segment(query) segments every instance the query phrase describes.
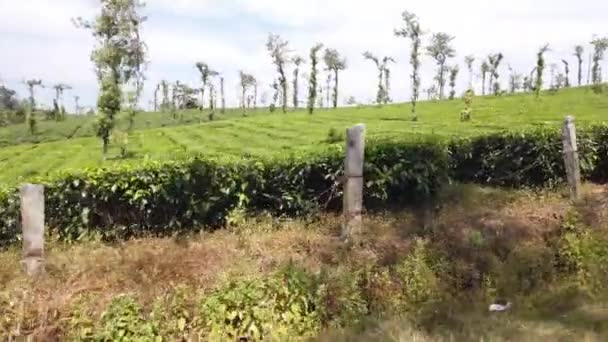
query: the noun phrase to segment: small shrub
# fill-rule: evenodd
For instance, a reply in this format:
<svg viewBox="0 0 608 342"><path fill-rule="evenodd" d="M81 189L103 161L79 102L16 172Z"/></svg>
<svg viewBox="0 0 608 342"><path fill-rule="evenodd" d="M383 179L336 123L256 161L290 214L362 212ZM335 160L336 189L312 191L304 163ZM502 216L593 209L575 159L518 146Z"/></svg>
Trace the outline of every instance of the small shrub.
<svg viewBox="0 0 608 342"><path fill-rule="evenodd" d="M535 242L516 246L510 254L504 264L497 273L498 293L503 296L509 296L525 294L526 295L538 290L552 281L556 277L554 251L541 243Z"/></svg>
<svg viewBox="0 0 608 342"><path fill-rule="evenodd" d="M332 128L329 129L328 135L325 141L327 143L332 144L337 143L344 142L346 138L346 136L344 132L337 132L339 131L332 127Z"/></svg>
<svg viewBox="0 0 608 342"><path fill-rule="evenodd" d="M337 327L345 327L358 324L368 313L368 307L362 291L362 286L364 270L360 270L338 269L335 273L328 275L323 275L320 281L322 284L320 290L320 307L322 319L324 323Z"/></svg>
<svg viewBox="0 0 608 342"><path fill-rule="evenodd" d="M123 158L127 158L129 154L128 151L129 138L129 134L126 132L122 131L114 130L111 137L112 143L118 147L120 151L120 157Z"/></svg>
<svg viewBox="0 0 608 342"><path fill-rule="evenodd" d="M317 299L314 295L316 291L313 280L308 274L289 266L284 270L268 278L250 280L232 281L215 291L201 302L200 315L205 320L204 324L210 332L210 340L216 340L235 339L244 337L249 339L260 340L271 338L304 337L314 337L319 330L320 325L317 309Z"/></svg>
<svg viewBox="0 0 608 342"><path fill-rule="evenodd" d="M434 271L428 247L428 242L423 240L417 239L415 243L413 251L400 263L396 266L395 271L402 283L402 294L407 310L417 310L425 304L429 304L439 298L441 293L439 280Z"/></svg>
<svg viewBox="0 0 608 342"><path fill-rule="evenodd" d="M96 332L94 340L109 341L150 341L155 340L156 336L152 323L146 320L141 314L141 309L135 300L131 296L119 296L113 299L106 310L101 317L99 330Z"/></svg>

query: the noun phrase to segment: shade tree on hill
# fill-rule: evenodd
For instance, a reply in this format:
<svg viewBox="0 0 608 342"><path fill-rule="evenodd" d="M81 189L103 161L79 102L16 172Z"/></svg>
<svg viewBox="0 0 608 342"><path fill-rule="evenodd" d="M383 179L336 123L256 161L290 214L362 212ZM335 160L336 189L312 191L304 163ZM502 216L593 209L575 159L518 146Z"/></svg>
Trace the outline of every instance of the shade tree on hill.
<svg viewBox="0 0 608 342"><path fill-rule="evenodd" d="M411 93L412 115L412 120L417 121L418 119L416 108L417 101L419 97L420 87L421 82L419 74L420 62L421 37L423 33L417 17L414 13L404 11L402 14L402 19L406 25L401 28L395 29L394 34L398 37L408 38L411 42L410 53L410 64L412 68L412 72L410 77L411 81L412 95Z"/></svg>
<svg viewBox="0 0 608 342"><path fill-rule="evenodd" d="M384 58L383 56L382 64L384 72L384 90L385 88L384 104L387 104L388 102L392 102L392 99L390 97L390 78L391 74L389 66L389 63L396 63L396 60L391 57L387 56L385 56Z"/></svg>
<svg viewBox="0 0 608 342"><path fill-rule="evenodd" d="M543 75L546 64L545 62L544 55L549 49L549 44L546 44L541 47L537 53L536 72L536 76L534 86L534 90L537 98L540 98L541 91L543 86Z"/></svg>
<svg viewBox="0 0 608 342"><path fill-rule="evenodd" d="M569 68L569 63L565 59L561 59L562 63L564 66L564 87L570 87L569 74L570 69Z"/></svg>
<svg viewBox="0 0 608 342"><path fill-rule="evenodd" d="M582 86L582 72L583 56L584 50L583 46L579 45L578 44L575 48L574 56L576 56L578 64L578 75L577 73L578 86Z"/></svg>
<svg viewBox="0 0 608 342"><path fill-rule="evenodd" d="M484 60L481 64L480 67L480 71L482 78L482 95L485 96L486 94L486 84L487 74L489 73L490 69L490 67L487 61Z"/></svg>
<svg viewBox="0 0 608 342"><path fill-rule="evenodd" d="M138 92L142 86L145 63L146 47L140 36L140 28L147 18L139 13L143 7L143 3L133 0L101 0L101 12L94 20L88 21L78 17L75 22L78 26L90 30L96 42L96 46L91 55L93 61L95 65L100 88L98 103L97 135L102 139L104 158L107 154L112 130L115 125L115 117L121 111L122 87L133 83Z"/></svg>
<svg viewBox="0 0 608 342"><path fill-rule="evenodd" d="M74 111L76 115L80 115L81 111L81 108L79 103L80 97L81 96L75 95L73 96L74 102Z"/></svg>
<svg viewBox="0 0 608 342"><path fill-rule="evenodd" d="M338 101L339 81L339 72L346 69L347 66L346 59L342 57L336 49L326 48L324 56L324 61L329 72L333 72L333 108L337 108Z"/></svg>
<svg viewBox="0 0 608 342"><path fill-rule="evenodd" d="M475 57L472 55L466 55L464 59L465 64L469 73L469 81L468 85L469 89L472 89L473 87L473 73L474 75L473 68L473 64L475 60Z"/></svg>
<svg viewBox="0 0 608 342"><path fill-rule="evenodd" d="M432 35L431 41L430 45L426 47L427 54L434 59L438 67L437 74L435 78L437 82L437 87L439 90L439 99L444 99L444 91L446 80L446 76L447 72L446 63L449 58L455 57L455 50L450 43L456 38L446 33L440 32Z"/></svg>
<svg viewBox="0 0 608 342"><path fill-rule="evenodd" d="M492 54L488 56L488 61L490 77L489 82L489 88L494 94L496 96L500 94L500 90L499 75L498 70L501 63L504 57L502 53L495 53L497 54Z"/></svg>
<svg viewBox="0 0 608 342"><path fill-rule="evenodd" d="M215 110L217 107L217 96L216 92L215 78L219 77L220 75L219 71L211 70L209 73L209 80L208 84L209 90L209 120L213 120L215 114Z"/></svg>
<svg viewBox="0 0 608 342"><path fill-rule="evenodd" d="M384 74L383 66L378 57L377 57L369 51L363 53L364 58L373 62L377 68L378 74L378 81L376 99L376 104L381 104L386 96L386 92L383 80Z"/></svg>
<svg viewBox="0 0 608 342"><path fill-rule="evenodd" d="M39 87L43 88L44 86L40 79L31 79L24 82L28 88L29 96L29 104L28 109L26 113L26 121L29 127L30 134L32 135L36 134L37 120L35 112L36 108L35 92L35 88Z"/></svg>
<svg viewBox="0 0 608 342"><path fill-rule="evenodd" d="M162 92L162 99L160 107L160 110L164 112L170 109L171 105L171 102L169 97L170 89L170 85L168 81L164 80L160 81L160 85Z"/></svg>
<svg viewBox="0 0 608 342"><path fill-rule="evenodd" d="M161 89L161 83L157 84L154 91L153 100L153 108L155 112L158 111L158 96Z"/></svg>
<svg viewBox="0 0 608 342"><path fill-rule="evenodd" d="M608 37L594 37L594 39L590 42L594 49L593 51L592 82L595 91L601 91L601 87L598 86L602 83L602 76L601 63L604 57L604 53L608 48Z"/></svg>
<svg viewBox="0 0 608 342"><path fill-rule="evenodd" d="M523 75L514 71L511 66L508 67L509 71L509 89L512 94L516 92L520 89L522 88L522 82L523 80L524 84L523 86L525 91L528 87L529 89L529 84L525 83L529 81L528 80L527 76L526 78L522 80Z"/></svg>
<svg viewBox="0 0 608 342"><path fill-rule="evenodd" d="M318 82L318 69L319 59L318 52L323 48L323 44L317 43L311 48L310 52L311 70L309 78L308 97L308 101L307 105L309 114L313 114L316 100L318 95L317 92L317 87L321 85ZM322 98L322 95L319 96Z"/></svg>
<svg viewBox="0 0 608 342"><path fill-rule="evenodd" d="M53 111L51 111L54 120L60 120L64 117L66 112L65 107L63 101L63 95L64 91L72 89L72 86L62 83L60 83L53 86L53 88L55 91L55 97L53 100Z"/></svg>
<svg viewBox="0 0 608 342"><path fill-rule="evenodd" d="M293 77L293 105L294 109L298 109L299 105L299 69L301 64L305 63L305 59L302 57L297 55L292 57L292 60L291 60L295 67L294 66Z"/></svg>
<svg viewBox="0 0 608 342"><path fill-rule="evenodd" d="M279 35L270 33L268 38L266 46L267 49L277 70L278 76L277 82L281 90L281 104L283 113L287 113L287 89L286 66L290 61L288 48L289 42L282 39ZM276 107L276 100L275 105Z"/></svg>
<svg viewBox="0 0 608 342"><path fill-rule="evenodd" d="M253 87L255 88L256 82L257 84L255 77L241 70L239 73L240 82L239 85L241 89L241 107L244 113L247 106L248 98L252 95L249 95L249 90Z"/></svg>
<svg viewBox="0 0 608 342"><path fill-rule="evenodd" d="M459 72L459 68L458 64L448 68L449 70L449 76L450 84L449 82L450 88L450 92L449 99L451 100L455 98L456 91L455 89L457 76Z"/></svg>
<svg viewBox="0 0 608 342"><path fill-rule="evenodd" d="M199 71L201 79L201 86L200 90L201 94L200 105L200 111L204 110L205 96L205 91L208 85L212 70L207 63L203 62L197 62L195 65L196 69Z"/></svg>

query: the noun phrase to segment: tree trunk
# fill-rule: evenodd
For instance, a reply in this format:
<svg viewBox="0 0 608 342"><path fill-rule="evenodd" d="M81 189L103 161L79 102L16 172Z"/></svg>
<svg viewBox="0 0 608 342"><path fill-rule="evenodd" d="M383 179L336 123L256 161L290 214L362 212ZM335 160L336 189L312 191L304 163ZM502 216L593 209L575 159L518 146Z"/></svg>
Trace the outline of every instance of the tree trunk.
<svg viewBox="0 0 608 342"><path fill-rule="evenodd" d="M384 80L385 84L384 89L384 96L383 100L384 104L387 104L390 98L389 91L390 93L390 72L388 68L385 68L384 71Z"/></svg>
<svg viewBox="0 0 608 342"><path fill-rule="evenodd" d="M579 58L578 61L578 86L581 86L582 84L582 58Z"/></svg>
<svg viewBox="0 0 608 342"><path fill-rule="evenodd" d="M441 64L440 64L438 81L439 83L439 99L442 100L443 100L444 96L444 63L443 63Z"/></svg>
<svg viewBox="0 0 608 342"><path fill-rule="evenodd" d="M103 157L104 161L107 157L109 146L109 132L106 133L105 132L102 138L103 145L102 147Z"/></svg>
<svg viewBox="0 0 608 342"><path fill-rule="evenodd" d="M226 106L224 88L224 77L220 78L220 84L221 90L220 88L221 96L221 113L224 114Z"/></svg>
<svg viewBox="0 0 608 342"><path fill-rule="evenodd" d="M199 106L201 112L202 111L204 110L204 97L206 85L206 83L203 83L203 87L201 89L201 97L200 108Z"/></svg>
<svg viewBox="0 0 608 342"><path fill-rule="evenodd" d="M486 92L485 88L486 84L486 72L482 72L482 96L485 96Z"/></svg>
<svg viewBox="0 0 608 342"><path fill-rule="evenodd" d="M376 101L379 106L382 102L383 97L384 95L383 82L383 72L382 68L379 68L378 85L378 87Z"/></svg>
<svg viewBox="0 0 608 342"><path fill-rule="evenodd" d="M257 80L254 84L254 101L253 99L254 105L254 110L257 110L257 91L258 93L257 86Z"/></svg>
<svg viewBox="0 0 608 342"><path fill-rule="evenodd" d="M297 67L294 71L293 92L293 101L294 109L298 109L298 81L299 71Z"/></svg>
<svg viewBox="0 0 608 342"><path fill-rule="evenodd" d="M333 108L337 108L338 100L338 89L339 85L338 78L338 69L335 69L335 79L333 99Z"/></svg>

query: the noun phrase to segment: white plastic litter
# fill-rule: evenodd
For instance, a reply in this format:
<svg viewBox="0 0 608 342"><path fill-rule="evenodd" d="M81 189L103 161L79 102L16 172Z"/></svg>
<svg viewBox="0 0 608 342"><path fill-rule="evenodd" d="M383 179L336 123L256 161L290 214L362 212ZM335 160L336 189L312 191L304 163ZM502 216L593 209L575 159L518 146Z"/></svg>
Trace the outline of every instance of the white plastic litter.
<svg viewBox="0 0 608 342"><path fill-rule="evenodd" d="M506 311L510 309L512 305L509 301L506 305L498 304L493 304L489 306L489 311L492 312L502 312Z"/></svg>

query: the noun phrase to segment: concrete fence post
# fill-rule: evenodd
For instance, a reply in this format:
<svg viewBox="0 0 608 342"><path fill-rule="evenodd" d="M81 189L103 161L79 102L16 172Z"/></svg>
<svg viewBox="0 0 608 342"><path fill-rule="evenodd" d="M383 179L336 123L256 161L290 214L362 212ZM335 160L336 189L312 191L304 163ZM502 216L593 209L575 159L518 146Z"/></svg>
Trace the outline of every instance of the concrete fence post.
<svg viewBox="0 0 608 342"><path fill-rule="evenodd" d="M42 185L26 184L20 188L21 221L23 244L23 264L25 271L29 276L33 276L43 271L44 267L44 227L45 223L44 214L45 210L44 195L44 188Z"/></svg>
<svg viewBox="0 0 608 342"><path fill-rule="evenodd" d="M563 153L570 195L571 200L575 201L580 199L581 191L581 181L579 157L577 145L576 130L573 116L566 116L562 131Z"/></svg>
<svg viewBox="0 0 608 342"><path fill-rule="evenodd" d="M365 124L359 124L347 129L346 148L344 189L343 202L343 214L345 220L342 231L342 238L346 241L350 241L357 240L358 236L362 233L363 186L363 170L365 143L364 139L365 129Z"/></svg>

